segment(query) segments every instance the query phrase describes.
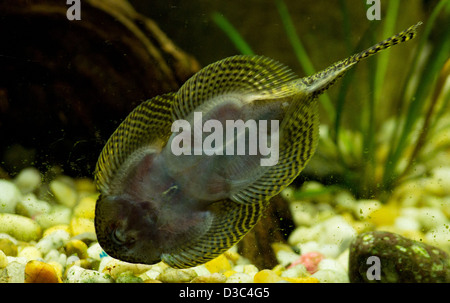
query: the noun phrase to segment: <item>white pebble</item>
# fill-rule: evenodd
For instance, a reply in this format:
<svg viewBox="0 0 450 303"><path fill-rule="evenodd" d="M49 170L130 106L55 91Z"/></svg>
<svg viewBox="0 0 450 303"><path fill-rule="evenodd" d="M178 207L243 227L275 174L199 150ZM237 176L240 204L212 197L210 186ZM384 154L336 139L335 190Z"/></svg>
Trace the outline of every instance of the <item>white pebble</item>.
<svg viewBox="0 0 450 303"><path fill-rule="evenodd" d="M140 275L138 276L144 281L149 279L153 280L157 280L161 272L157 271L153 269L151 269L147 271Z"/></svg>
<svg viewBox="0 0 450 303"><path fill-rule="evenodd" d="M339 246L339 254L350 246L351 242L356 238L357 234L353 227L341 216L335 216L321 223L322 227L322 231L318 240L319 243L324 244L333 244Z"/></svg>
<svg viewBox="0 0 450 303"><path fill-rule="evenodd" d="M301 226L296 228L290 235L288 239L288 243L291 245L295 245L301 243L317 240L320 236L321 228L321 226L322 225L318 224L311 227L307 227Z"/></svg>
<svg viewBox="0 0 450 303"><path fill-rule="evenodd" d="M37 240L41 235L41 227L33 220L27 217L19 215L7 213L0 213L0 233L5 233L10 235L16 239L22 241L27 241Z"/></svg>
<svg viewBox="0 0 450 303"><path fill-rule="evenodd" d="M62 253L60 252L56 249L51 249L44 257L44 261L47 263L51 262L55 262L60 264L64 267L67 263L67 257L65 253Z"/></svg>
<svg viewBox="0 0 450 303"><path fill-rule="evenodd" d="M397 230L402 231L415 231L420 230L420 226L419 222L415 219L411 217L400 216L396 218L395 221L394 225Z"/></svg>
<svg viewBox="0 0 450 303"><path fill-rule="evenodd" d="M76 265L74 265L69 268L65 282L72 283L111 283L114 281L107 275L94 270L88 270Z"/></svg>
<svg viewBox="0 0 450 303"><path fill-rule="evenodd" d="M68 242L70 238L70 234L64 230L58 229L41 239L36 245L36 246L44 255L48 253L50 250L54 249L58 249Z"/></svg>
<svg viewBox="0 0 450 303"><path fill-rule="evenodd" d="M98 242L96 242L90 246L87 250L87 253L90 258L97 260L101 260L101 256L103 252L103 250Z"/></svg>
<svg viewBox="0 0 450 303"><path fill-rule="evenodd" d="M444 224L448 223L448 221L445 215L440 209L427 207L424 207L419 209L418 220L423 227L428 230L431 229L441 226Z"/></svg>
<svg viewBox="0 0 450 303"><path fill-rule="evenodd" d="M210 273L210 271L206 268L207 267L203 264L192 268L196 273L198 276L202 276L209 275Z"/></svg>
<svg viewBox="0 0 450 303"><path fill-rule="evenodd" d="M340 272L345 272L345 268L337 261L333 259L328 258L324 258L326 259L321 260L318 266L318 269L321 270L332 270Z"/></svg>
<svg viewBox="0 0 450 303"><path fill-rule="evenodd" d="M35 219L39 224L42 228L46 229L53 226L58 225L69 225L71 220L72 214L72 210L69 208L61 205L57 205L52 207L52 209L48 212L37 215Z"/></svg>
<svg viewBox="0 0 450 303"><path fill-rule="evenodd" d="M41 182L41 175L37 169L33 167L29 167L24 169L15 177L14 182L23 194L31 193L32 192L40 186Z"/></svg>
<svg viewBox="0 0 450 303"><path fill-rule="evenodd" d="M15 213L15 209L17 204L21 199L22 195L20 191L15 184L6 180L0 179L0 213Z"/></svg>
<svg viewBox="0 0 450 303"><path fill-rule="evenodd" d="M24 263L20 263L15 261L11 261L7 260L9 261L7 265L2 271L0 277L0 283L24 283L25 277L24 273L25 269L25 266L26 262Z"/></svg>
<svg viewBox="0 0 450 303"><path fill-rule="evenodd" d="M245 273L238 273L240 272L236 273L227 278L226 283L251 283L253 282L253 278L249 275Z"/></svg>
<svg viewBox="0 0 450 303"><path fill-rule="evenodd" d="M322 283L348 283L349 281L347 273L345 272L327 269L323 269L325 270L319 270L311 276L315 278L316 278Z"/></svg>
<svg viewBox="0 0 450 303"><path fill-rule="evenodd" d="M101 271L102 272L111 276L115 279L116 278L122 273L127 271L131 272L137 276L151 269L151 265L130 263L111 258L108 263L105 264Z"/></svg>
<svg viewBox="0 0 450 303"><path fill-rule="evenodd" d="M425 238L426 242L430 244L445 250L449 253L450 253L450 225L446 224L442 225L434 228L426 233Z"/></svg>
<svg viewBox="0 0 450 303"><path fill-rule="evenodd" d="M21 209L20 213L21 213L29 217L34 217L37 215L50 212L51 208L50 204L48 202L37 199L37 198L33 193L29 193L24 196L19 202L16 207Z"/></svg>
<svg viewBox="0 0 450 303"><path fill-rule="evenodd" d="M326 257L330 258L334 258L338 257L341 253L341 250L338 245L334 244L322 244L315 241L310 241L305 243L297 245L299 247L302 254L312 252L319 252L325 256Z"/></svg>
<svg viewBox="0 0 450 303"><path fill-rule="evenodd" d="M282 250L279 250L276 254L277 262L283 266L286 266L297 260L299 257L299 255L293 252L286 251Z"/></svg>
<svg viewBox="0 0 450 303"><path fill-rule="evenodd" d="M294 278L298 278L310 276L306 268L303 264L296 264L296 265L292 267L287 269L281 273L281 277Z"/></svg>

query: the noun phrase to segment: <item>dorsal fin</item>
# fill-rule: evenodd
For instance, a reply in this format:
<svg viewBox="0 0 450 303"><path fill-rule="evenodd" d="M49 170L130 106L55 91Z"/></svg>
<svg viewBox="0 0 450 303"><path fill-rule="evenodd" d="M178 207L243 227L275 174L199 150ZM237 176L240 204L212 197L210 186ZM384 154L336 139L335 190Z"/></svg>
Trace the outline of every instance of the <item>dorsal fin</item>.
<svg viewBox="0 0 450 303"><path fill-rule="evenodd" d="M155 97L142 103L132 111L116 130L107 142L100 155L95 170L95 180L100 191L105 194L109 192L110 185L118 171L123 168L122 166L134 152L142 148L147 147L161 148L167 141L170 131L172 114L171 109L176 96L173 92L165 95Z"/></svg>
<svg viewBox="0 0 450 303"><path fill-rule="evenodd" d="M177 94L178 100L174 107L174 120L179 119L185 119L189 114L200 106L205 102L216 96L229 93L238 93L242 95L248 94L269 95L274 95L281 85L297 78L293 72L287 67L272 59L260 56L256 56L238 55L224 59L206 66L187 81L180 89ZM283 92L278 92L281 98Z"/></svg>
<svg viewBox="0 0 450 303"><path fill-rule="evenodd" d="M418 21L418 23L401 32L378 43L364 50L345 59L339 61L325 69L311 76L301 79L303 83L307 84L309 90L316 95L320 95L322 93L335 83L338 79L342 77L348 69L360 61L373 55L381 51L389 48L400 43L405 42L414 38L417 32L417 28L423 23Z"/></svg>

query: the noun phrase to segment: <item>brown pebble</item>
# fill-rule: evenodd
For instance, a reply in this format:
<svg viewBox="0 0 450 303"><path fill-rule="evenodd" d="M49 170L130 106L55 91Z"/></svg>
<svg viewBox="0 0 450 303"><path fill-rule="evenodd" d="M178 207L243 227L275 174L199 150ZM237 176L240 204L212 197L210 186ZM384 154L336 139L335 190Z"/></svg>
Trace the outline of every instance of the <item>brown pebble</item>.
<svg viewBox="0 0 450 303"><path fill-rule="evenodd" d="M39 261L33 260L26 264L25 269L25 283L61 283L62 281L58 276L55 270L51 265L44 262Z"/></svg>

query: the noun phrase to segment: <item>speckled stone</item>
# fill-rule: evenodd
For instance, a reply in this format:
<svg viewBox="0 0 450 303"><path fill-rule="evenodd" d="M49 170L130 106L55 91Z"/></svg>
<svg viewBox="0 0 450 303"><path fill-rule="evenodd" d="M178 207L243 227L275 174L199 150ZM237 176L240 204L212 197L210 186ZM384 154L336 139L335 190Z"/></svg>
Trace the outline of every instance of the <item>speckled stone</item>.
<svg viewBox="0 0 450 303"><path fill-rule="evenodd" d="M349 263L349 274L350 282L412 283L425 283L450 282L450 258L444 251L436 247L420 242L408 239L397 234L393 233L378 231L360 234L350 248ZM367 261L371 257L377 257L379 261L377 265L373 258ZM377 275L377 266L379 274Z"/></svg>

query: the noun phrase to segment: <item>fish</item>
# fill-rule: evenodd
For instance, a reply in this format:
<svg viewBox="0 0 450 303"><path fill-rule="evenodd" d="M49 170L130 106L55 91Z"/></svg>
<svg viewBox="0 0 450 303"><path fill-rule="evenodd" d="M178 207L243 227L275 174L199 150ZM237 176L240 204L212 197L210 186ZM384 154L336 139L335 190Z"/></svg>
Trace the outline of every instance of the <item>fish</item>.
<svg viewBox="0 0 450 303"><path fill-rule="evenodd" d="M238 55L226 58L204 67L184 83L179 90L154 97L138 105L122 122L107 141L99 156L94 173L95 181L100 194L95 207L95 228L98 242L107 254L120 260L133 263L154 264L162 261L173 268L187 268L203 264L223 253L241 240L259 220L270 203L270 198L281 192L297 177L313 155L317 147L319 130L318 96L328 89L353 66L360 61L381 51L414 38L420 22L404 31L334 64L310 76L300 78L286 66L270 58L254 55ZM222 154L226 147L237 142L238 134L224 143L219 140L213 146L217 153L210 154L200 153L189 145L185 153L174 155L173 146L177 146L177 133L173 128L175 121L184 121L195 130L199 112L205 121L217 121L224 124L228 121L278 121L279 125L261 132L271 139L276 138L278 143L277 164L264 166L260 162L265 156L261 151L254 154ZM244 129L245 144L255 143L248 136L248 129ZM188 134L186 140L197 140Z"/></svg>

